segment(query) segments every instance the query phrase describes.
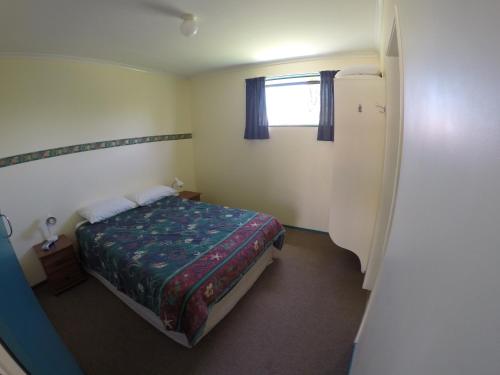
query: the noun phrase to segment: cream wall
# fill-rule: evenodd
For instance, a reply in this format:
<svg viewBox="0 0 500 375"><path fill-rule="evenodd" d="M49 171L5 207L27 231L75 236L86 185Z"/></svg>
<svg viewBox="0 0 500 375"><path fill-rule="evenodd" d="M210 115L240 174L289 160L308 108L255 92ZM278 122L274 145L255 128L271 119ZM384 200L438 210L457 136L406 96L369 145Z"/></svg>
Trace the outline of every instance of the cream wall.
<svg viewBox="0 0 500 375"><path fill-rule="evenodd" d="M497 0L474 2L447 0L386 0L384 25L392 24L395 3L399 6L404 72L404 131L400 178L393 222L387 249L372 298L365 325L357 344L351 370L351 375L415 375L428 374L451 375L496 375L500 373L500 318L500 230L500 118L498 94L500 77L497 73L500 56L498 38L500 7Z"/></svg>
<svg viewBox="0 0 500 375"><path fill-rule="evenodd" d="M245 120L245 79L260 76L270 76L339 69L354 64L379 63L377 54L354 56L339 56L315 60L242 67L203 74L192 78L192 100L196 174L198 187L207 201L262 211L275 215L285 224L324 231L328 230L330 200L334 178L332 166L334 142L316 142L317 128L270 128L270 140L250 141L243 139Z"/></svg>
<svg viewBox="0 0 500 375"><path fill-rule="evenodd" d="M2 58L0 62L0 157L50 148L103 140L154 135L191 132L189 81L171 75L140 71L114 65L78 61L22 58ZM46 214L53 214L59 219L58 230L72 235L74 224L80 219L74 212L84 204L99 199L128 193L152 184L169 183L175 175L186 182L186 188L195 188L193 152L192 140L180 140L127 146L62 156L0 169L0 210L11 217L15 232L12 242L28 279L33 284L42 281L45 276L38 261L30 249L32 245L43 240L34 222Z"/></svg>

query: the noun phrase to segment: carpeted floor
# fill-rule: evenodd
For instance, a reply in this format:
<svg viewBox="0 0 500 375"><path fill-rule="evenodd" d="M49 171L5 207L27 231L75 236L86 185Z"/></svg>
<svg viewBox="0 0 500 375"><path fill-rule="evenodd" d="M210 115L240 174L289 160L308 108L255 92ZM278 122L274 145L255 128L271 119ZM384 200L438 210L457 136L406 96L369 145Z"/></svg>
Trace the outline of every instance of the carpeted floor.
<svg viewBox="0 0 500 375"><path fill-rule="evenodd" d="M279 259L269 266L259 280L226 318L193 349L186 349L173 342L143 320L93 278L58 297L52 296L46 285L38 286L35 291L45 311L87 375L160 375L195 374L284 375L347 374L354 338L361 320L368 294L361 289L362 277L358 260L353 254L334 245L325 234L288 229L285 245Z"/></svg>

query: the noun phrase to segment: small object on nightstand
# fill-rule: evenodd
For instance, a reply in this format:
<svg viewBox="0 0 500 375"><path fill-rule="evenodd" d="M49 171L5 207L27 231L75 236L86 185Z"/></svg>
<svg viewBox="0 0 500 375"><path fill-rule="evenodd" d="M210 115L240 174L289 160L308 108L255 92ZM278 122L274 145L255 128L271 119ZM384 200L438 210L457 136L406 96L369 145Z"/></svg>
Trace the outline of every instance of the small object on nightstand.
<svg viewBox="0 0 500 375"><path fill-rule="evenodd" d="M42 245L42 249L46 251L48 251L54 244L57 241L58 237L57 235L53 233L53 228L57 222L57 219L53 216L49 215L43 223L41 223L40 228L46 240Z"/></svg>
<svg viewBox="0 0 500 375"><path fill-rule="evenodd" d="M80 265L72 243L65 235L61 235L49 250L42 249L43 244L34 245L34 250L41 262L46 273L48 282L53 291L56 295L86 280L87 278Z"/></svg>
<svg viewBox="0 0 500 375"><path fill-rule="evenodd" d="M190 200L199 201L200 201L201 197L201 193L197 192L187 191L181 191L178 196L181 198Z"/></svg>
<svg viewBox="0 0 500 375"><path fill-rule="evenodd" d="M184 184L179 178L175 177L174 180L174 182L172 184L172 188L173 188L179 192L181 188L185 185Z"/></svg>

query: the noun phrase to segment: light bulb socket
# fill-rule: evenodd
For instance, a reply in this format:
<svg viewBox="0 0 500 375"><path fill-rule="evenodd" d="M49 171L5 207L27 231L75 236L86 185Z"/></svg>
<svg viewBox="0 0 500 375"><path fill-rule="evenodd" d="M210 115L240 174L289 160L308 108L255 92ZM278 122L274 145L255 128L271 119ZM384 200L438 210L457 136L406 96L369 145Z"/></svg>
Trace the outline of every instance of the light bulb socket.
<svg viewBox="0 0 500 375"><path fill-rule="evenodd" d="M185 21L196 21L196 17L195 15L186 13L182 15L182 19Z"/></svg>

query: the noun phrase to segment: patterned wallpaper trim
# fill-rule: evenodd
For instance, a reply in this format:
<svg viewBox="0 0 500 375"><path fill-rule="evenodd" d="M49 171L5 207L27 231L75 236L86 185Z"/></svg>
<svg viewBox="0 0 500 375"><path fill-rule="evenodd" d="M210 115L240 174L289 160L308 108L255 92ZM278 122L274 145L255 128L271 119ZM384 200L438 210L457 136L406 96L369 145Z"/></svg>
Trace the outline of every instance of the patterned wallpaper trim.
<svg viewBox="0 0 500 375"><path fill-rule="evenodd" d="M0 158L0 168L6 167L29 162L44 159L65 155L102 149L132 145L146 143L192 139L192 133L185 133L183 134L172 134L151 136L121 139L102 141L69 146L49 149Z"/></svg>

